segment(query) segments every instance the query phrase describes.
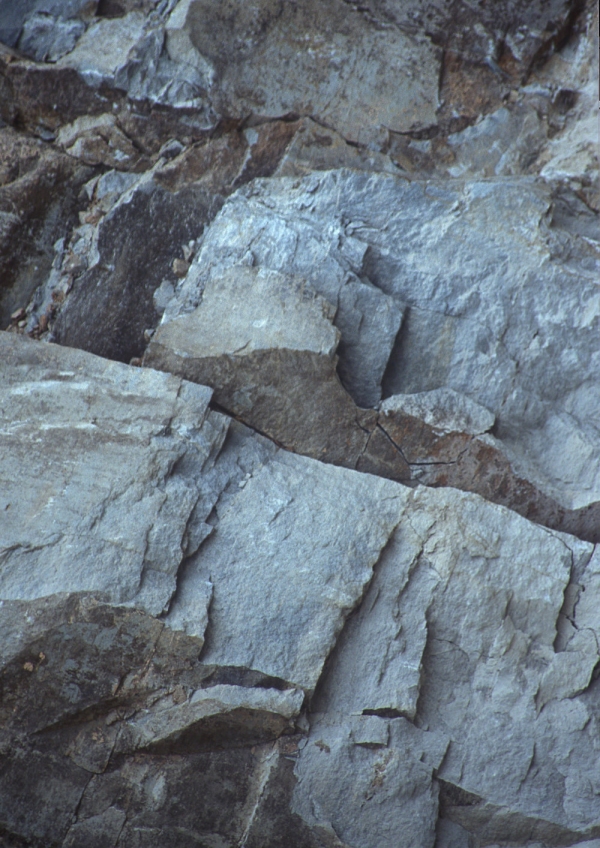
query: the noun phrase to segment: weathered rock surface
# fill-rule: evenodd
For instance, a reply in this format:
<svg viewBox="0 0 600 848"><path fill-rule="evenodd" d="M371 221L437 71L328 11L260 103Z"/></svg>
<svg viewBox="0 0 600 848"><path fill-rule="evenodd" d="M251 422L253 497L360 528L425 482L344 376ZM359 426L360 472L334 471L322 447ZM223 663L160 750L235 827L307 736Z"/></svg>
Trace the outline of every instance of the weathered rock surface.
<svg viewBox="0 0 600 848"><path fill-rule="evenodd" d="M590 544L549 531L479 497L449 489L419 489L292 455L236 424L224 442L225 418L206 411L207 390L151 370L107 363L87 354L4 335L3 375L13 402L3 406L10 446L3 459L3 476L14 479L13 462L47 465L27 489L5 490L4 516L19 508L19 548L12 539L10 518L3 521L2 664L5 757L0 821L5 832L41 844L77 845L81 839L110 834L114 845L161 845L160 839L218 842L223 845L259 844L275 825L292 844L378 846L406 838L433 847L440 813L481 840L525 841L531 834L547 845L571 844L600 835L600 806L589 780L599 780L594 672L600 657L597 606L598 558ZM140 579L140 554L112 555L122 515L146 535L145 559L160 580ZM490 420L472 404L456 402L455 417L465 429L478 430ZM122 482L133 462L137 470L136 497L130 500ZM49 512L55 545L43 545L41 515ZM144 496L144 467L155 477L153 492ZM77 532L75 539L59 526L64 515ZM94 426L96 450L81 433ZM39 412L35 424L25 417L34 402ZM85 502L83 482L96 481Z"/></svg>
<svg viewBox="0 0 600 848"><path fill-rule="evenodd" d="M369 431L374 426L375 415L357 408L337 378L335 355L339 334L331 323L336 309L302 281L272 271L234 265L205 286L201 305L194 311L160 327L151 341L144 363L216 388L215 401L265 434L295 451L352 468L365 448Z"/></svg>
<svg viewBox="0 0 600 848"><path fill-rule="evenodd" d="M62 592L91 591L106 593L114 603L129 602L156 615L167 609L176 587L176 574L184 556L192 552L211 529L204 523L215 502L195 478L224 439L227 423L208 409L210 391L152 371L133 369L76 351L36 345L9 334L2 334L2 426L5 463L2 472L2 598L26 600ZM23 492L22 473L28 467L40 482ZM33 582L24 562L30 563L36 573Z"/></svg>
<svg viewBox="0 0 600 848"><path fill-rule="evenodd" d="M423 0L211 2L199 0L0 0L0 331L0 409L0 844L9 848L564 848L599 848L600 493L597 92L597 10L590 0L476 3Z"/></svg>
<svg viewBox="0 0 600 848"><path fill-rule="evenodd" d="M411 182L388 176L339 171L304 178L257 181L232 196L204 235L202 246L147 352L147 363L217 387L218 403L288 447L314 456L402 480L416 477L432 485L454 485L479 492L545 524L598 540L600 445L594 421L600 374L596 340L599 319L595 273L599 267L597 244L563 226L560 201L545 184L531 182L524 197L520 181L439 184ZM240 298L227 281L250 272L228 268L246 264L296 274L337 308L332 317L341 334L338 373L359 406L375 406L381 395L418 394L435 404L435 391L444 388L480 405L487 423L474 435L460 423L444 422L445 440L434 434L423 410L410 416L384 402L379 422L385 433L374 433L375 418L353 416L334 379L326 384L335 401L319 397L307 407L298 396L297 378L310 359L281 362L280 341L273 342L273 354L233 356L254 337L262 350L267 343L254 321L264 299L263 284L242 299L256 304L248 317L229 306ZM207 326L223 342L220 348L207 347ZM338 436L343 456L337 460L329 447ZM348 418L357 436L351 443L344 435ZM546 446L559 437L562 451L549 451ZM277 357L277 375L267 360ZM493 426L496 439L482 435ZM564 275L569 274L570 286L565 290ZM514 243L515 227L522 237Z"/></svg>
<svg viewBox="0 0 600 848"><path fill-rule="evenodd" d="M40 141L25 137L5 126L0 132L0 327L6 329L16 311L26 306L37 288L44 282L52 266L55 242L66 236L77 219L77 214L84 204L80 196L83 185L91 176L91 170L57 151L50 150ZM15 316L15 324L25 316Z"/></svg>

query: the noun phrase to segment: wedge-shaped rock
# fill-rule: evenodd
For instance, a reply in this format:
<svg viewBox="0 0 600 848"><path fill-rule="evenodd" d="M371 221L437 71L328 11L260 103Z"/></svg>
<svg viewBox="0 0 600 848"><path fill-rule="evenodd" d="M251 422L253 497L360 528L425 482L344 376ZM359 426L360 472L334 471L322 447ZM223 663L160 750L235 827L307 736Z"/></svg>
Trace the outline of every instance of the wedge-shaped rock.
<svg viewBox="0 0 600 848"><path fill-rule="evenodd" d="M201 303L194 311L162 324L155 333L144 359L146 365L171 372L213 387L215 402L289 449L336 464L354 467L367 441L369 429L374 426L375 414L358 409L339 381L336 372L336 350L339 334L332 324L334 308L302 281L265 269L235 266L212 278L204 289Z"/></svg>
<svg viewBox="0 0 600 848"><path fill-rule="evenodd" d="M247 688L223 684L196 690L182 703L173 703L173 698L168 696L123 725L117 748L119 752L146 749L162 752L190 753L194 749L208 749L216 745L237 746L256 743L280 736L285 731L293 730L293 718L299 714L305 694L298 690L279 691L265 688Z"/></svg>
<svg viewBox="0 0 600 848"><path fill-rule="evenodd" d="M202 470L221 446L227 427L226 420L208 410L210 390L164 374L109 362L79 351L34 342L9 334L0 334L2 460L0 506L3 518L0 533L0 598L28 600L60 592L103 591L112 602L134 604L156 615L167 608L176 587L178 569L184 557L194 551L211 529L204 522L218 494L203 488ZM210 586L204 586L204 605L210 600Z"/></svg>
<svg viewBox="0 0 600 848"><path fill-rule="evenodd" d="M579 509L568 509L528 477L528 471L510 449L490 432L495 422L495 416L466 396L449 389L436 389L427 392L392 396L381 404L378 430L374 432L358 465L360 470L381 474L408 483L412 481L431 486L449 486L478 493L487 499L509 507L529 519L593 542L600 541L600 501Z"/></svg>
<svg viewBox="0 0 600 848"><path fill-rule="evenodd" d="M245 193L238 192L227 202L206 233L199 253L177 295L167 307L164 320L169 320L194 308L199 302L203 289L211 283L215 286L232 265L243 264L266 268L285 274L293 274L307 281L314 290L334 306L333 322L341 334L338 370L344 386L360 407L375 407L381 398L381 386L405 311L404 304L379 287L373 286L363 272L367 246L363 239L355 237L341 221L323 220L299 210L292 218L281 208L272 209L269 201L263 202L263 192L254 188ZM316 199L305 204L309 210ZM277 179L272 187L281 185Z"/></svg>

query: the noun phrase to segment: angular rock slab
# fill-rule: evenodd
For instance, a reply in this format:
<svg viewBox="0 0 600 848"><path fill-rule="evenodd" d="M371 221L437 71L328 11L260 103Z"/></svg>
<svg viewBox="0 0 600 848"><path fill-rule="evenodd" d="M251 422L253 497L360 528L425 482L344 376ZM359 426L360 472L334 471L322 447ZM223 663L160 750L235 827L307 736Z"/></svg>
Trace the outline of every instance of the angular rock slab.
<svg viewBox="0 0 600 848"><path fill-rule="evenodd" d="M187 564L178 593L165 620L168 625L195 635L198 622L196 586L210 581L214 588L203 662L250 669L313 692L326 659L349 613L359 602L373 574L373 569L401 516L409 490L389 481L324 464L279 451L271 461L251 474L239 492L217 507L218 524L214 535Z"/></svg>
<svg viewBox="0 0 600 848"><path fill-rule="evenodd" d="M373 26L358 10L338 0L325 6L309 0L293 5L271 0L264 0L251 9L239 2L222 9L205 0L186 0L173 13L167 25L167 42L171 55L180 57L184 54L200 70L211 69L210 97L217 112L229 118L251 113L268 119L291 114L315 116L353 142L377 141L388 128L402 133L434 124L437 105L440 51L425 38L409 35L398 29Z"/></svg>
<svg viewBox="0 0 600 848"><path fill-rule="evenodd" d="M404 305L371 284L362 272L367 246L363 241L352 237L338 221L321 222L300 211L291 219L260 199L255 203L238 191L227 203L205 234L201 249L180 289L165 313L165 322L198 306L204 288L213 277L216 283L230 266L240 264L267 268L286 274L291 273L307 281L313 289L335 307L333 322L341 333L338 370L344 386L360 407L375 407L381 398L381 384L404 314ZM314 204L310 200L305 206L309 210Z"/></svg>
<svg viewBox="0 0 600 848"><path fill-rule="evenodd" d="M415 481L428 486L448 486L477 493L489 500L511 508L528 519L595 543L600 542L600 501L578 509L567 509L527 477L527 471L502 441L490 434L496 419L489 411L451 389L436 389L427 392L392 396L381 403L377 429L372 435L358 465L359 470L399 479L407 483ZM398 453L406 463L408 472L399 477Z"/></svg>
<svg viewBox="0 0 600 848"><path fill-rule="evenodd" d="M74 231L71 243L56 256L56 270L47 280L45 298L54 303L58 297L65 303L51 323L51 339L67 346L77 347L98 355L126 362L142 354L145 344L144 331L154 327L159 317L152 297L161 284L173 286L178 281L172 263L184 263L184 254L201 234L205 224L215 214L221 203L220 197L199 184L188 184L175 191L163 187L151 171L140 176L111 171L86 186L91 202L81 226Z"/></svg>
<svg viewBox="0 0 600 848"><path fill-rule="evenodd" d="M519 844L534 834L545 845L575 844L600 833L600 806L592 791L598 780L597 683L592 675L599 661L598 630L597 557L591 558L592 546L565 535L551 533L504 509L462 492L419 488L412 492L393 538L382 557L359 611L347 621L310 706L313 712L308 743L300 752L292 807L309 823L332 828L344 845L373 848L412 832L415 845L434 846L439 784L444 815L482 840ZM417 739L417 749L403 745L396 729L401 728ZM437 760L427 760L428 739L434 743ZM332 787L340 785L340 795L332 798ZM589 596L579 615L577 604Z"/></svg>
<svg viewBox="0 0 600 848"><path fill-rule="evenodd" d="M31 341L9 334L0 334L1 399L3 446L1 501L0 598L28 600L59 592L102 591L114 603L130 603L157 615L167 608L176 587L178 569L185 555L192 553L211 529L204 522L218 494L202 488L202 470L221 445L227 429L226 420L208 410L211 391L164 374L108 362L82 352ZM202 592L205 611L211 595L209 585Z"/></svg>
<svg viewBox="0 0 600 848"><path fill-rule="evenodd" d="M448 388L467 396L496 416L496 433L519 462L518 472L566 510L578 510L600 500L600 453L596 426L600 364L597 342L600 307L596 283L600 259L597 242L577 234L577 221L559 216L552 187L541 181L508 178L488 181L408 182L390 175L337 171L295 179L259 179L230 198L207 233L200 256L204 267L222 267L242 261L277 270L292 268L333 304L338 301L324 290L324 281L344 272L366 292L380 290L404 314L399 334L388 324L376 349L383 367L370 369L384 397ZM165 320L198 305L205 280L201 268L193 265L173 304L165 314ZM341 378L357 401L360 374L349 359ZM336 318L341 333L340 356L344 360L344 346L359 342Z"/></svg>
<svg viewBox="0 0 600 848"><path fill-rule="evenodd" d="M331 325L335 309L302 281L273 271L243 266L234 266L211 278L204 288L201 304L192 312L162 323L151 340L144 358L144 365L179 374L187 379L213 386L216 402L255 428L292 450L336 464L354 467L367 442L368 429L374 426L375 415L357 408L337 378L335 353L340 333Z"/></svg>

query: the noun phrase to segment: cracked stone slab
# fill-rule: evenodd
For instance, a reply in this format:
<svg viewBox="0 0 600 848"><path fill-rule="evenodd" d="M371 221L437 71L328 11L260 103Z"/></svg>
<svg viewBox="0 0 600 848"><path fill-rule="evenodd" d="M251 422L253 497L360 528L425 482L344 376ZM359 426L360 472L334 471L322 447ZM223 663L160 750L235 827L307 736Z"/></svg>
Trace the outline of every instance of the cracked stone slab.
<svg viewBox="0 0 600 848"><path fill-rule="evenodd" d="M399 520L409 490L391 482L279 451L269 463L257 469L236 494L231 496L221 509L217 503L217 531L188 563L180 581L180 588L165 620L169 626L196 633L196 584L210 580L214 588L203 661L209 664L253 669L311 692L315 688L326 659L349 613L358 603L372 577L373 568Z"/></svg>
<svg viewBox="0 0 600 848"><path fill-rule="evenodd" d="M359 469L407 482L413 481L430 486L450 486L479 494L489 500L509 507L529 519L593 542L600 541L600 504L596 502L577 510L568 510L528 478L527 471L506 445L490 433L495 421L494 415L465 396L450 389L439 389L420 393L392 396L381 403L378 424L380 431L373 434L358 465ZM391 446L401 455L400 463Z"/></svg>
<svg viewBox="0 0 600 848"><path fill-rule="evenodd" d="M408 840L407 844L433 845L437 815L437 787L432 779L433 770L439 767L445 753L447 742L441 735L420 730L403 718L392 719L358 716L348 717L336 721L316 720L302 749L296 770L297 782L291 802L291 809L312 826L329 827L344 845L363 848L395 844L398 839Z"/></svg>
<svg viewBox="0 0 600 848"><path fill-rule="evenodd" d="M226 268L206 284L200 305L193 311L161 324L150 342L144 358L145 365L174 373L214 387L216 403L289 449L336 464L354 467L366 443L369 429L374 423L374 414L358 409L339 381L336 372L336 351L340 334L331 323L336 309L302 280L270 270L240 265Z"/></svg>
<svg viewBox="0 0 600 848"><path fill-rule="evenodd" d="M502 812L495 833L518 840L533 828L551 844L565 834L583 837L600 822L600 806L588 800L585 813L577 801L581 780L597 781L596 719L585 705L586 688L593 685L592 672L599 660L596 640L578 633L565 648L572 658L556 648L557 623L572 570L578 574L592 553L592 547L562 534L551 534L512 515L508 532L506 512L488 504L485 523L476 519L476 501L463 494L459 520L463 542L441 557L439 536L451 537L442 504L452 497L451 491L436 491L439 501L437 529L427 531L423 562L429 561L443 580L444 590L436 593L428 615L429 640L423 659L424 672L419 701L419 721L446 732L452 741L438 777L476 799L464 806L458 823L486 838L493 832L484 827L486 804ZM416 503L425 504L424 491L414 495ZM425 516L411 522L416 529Z"/></svg>
<svg viewBox="0 0 600 848"><path fill-rule="evenodd" d="M25 340L11 334L1 334L0 343L3 380L1 408L4 450L2 465L2 523L0 597L7 599L33 599L58 592L93 591L106 593L113 602L133 604L157 615L167 608L176 588L178 569L184 557L194 551L211 528L203 523L218 494L202 488L202 469L221 446L227 427L225 420L208 410L211 390L147 369L136 369L65 348ZM210 586L201 592L205 611L210 599ZM26 487L23 483L23 469L32 468Z"/></svg>
<svg viewBox="0 0 600 848"><path fill-rule="evenodd" d="M383 778L374 791L381 820L363 831L362 818L371 816L362 782L378 776L374 765L362 767L358 755L340 754L349 744L343 722L370 721L350 734L350 742L376 757L386 752L386 733L371 733L372 720L394 725L402 711L420 730L402 719L412 733L435 732L443 742L438 763L443 814L482 839L523 840L534 834L546 845L559 845L561 840L584 841L599 828L600 810L590 788L598 778L597 711L593 706L597 686L592 673L598 662L597 625L595 585L598 557L590 558L594 547L568 536L547 531L502 508L458 491L420 488L412 492L392 542L388 545L358 612L346 624L315 695L310 740L298 758L294 807L307 821L329 823L345 844L367 848L393 841L393 832L374 837L392 814L406 817L398 834L414 829L414 844L433 845L438 805L436 780L423 775L427 815L419 811L416 796L397 810L400 777L387 788ZM341 784L352 801L352 811L342 818L343 797L331 803L331 786ZM404 768L424 767L419 755L411 752ZM556 647L557 624L564 613L563 646ZM564 606L573 575L577 580L570 605ZM589 596L590 600L577 621L578 603ZM337 777L333 784L325 775L331 766Z"/></svg>

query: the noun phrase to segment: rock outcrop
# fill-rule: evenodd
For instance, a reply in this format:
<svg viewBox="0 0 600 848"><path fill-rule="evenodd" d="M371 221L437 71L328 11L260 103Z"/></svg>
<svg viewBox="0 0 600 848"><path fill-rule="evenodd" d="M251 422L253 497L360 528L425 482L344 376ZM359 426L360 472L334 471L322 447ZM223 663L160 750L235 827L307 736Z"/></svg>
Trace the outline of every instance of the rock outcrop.
<svg viewBox="0 0 600 848"><path fill-rule="evenodd" d="M600 508L599 207L595 104L597 10L583 0L481 3L230 0L29 0L0 5L0 844L9 848L486 848L597 848L600 844Z"/></svg>

